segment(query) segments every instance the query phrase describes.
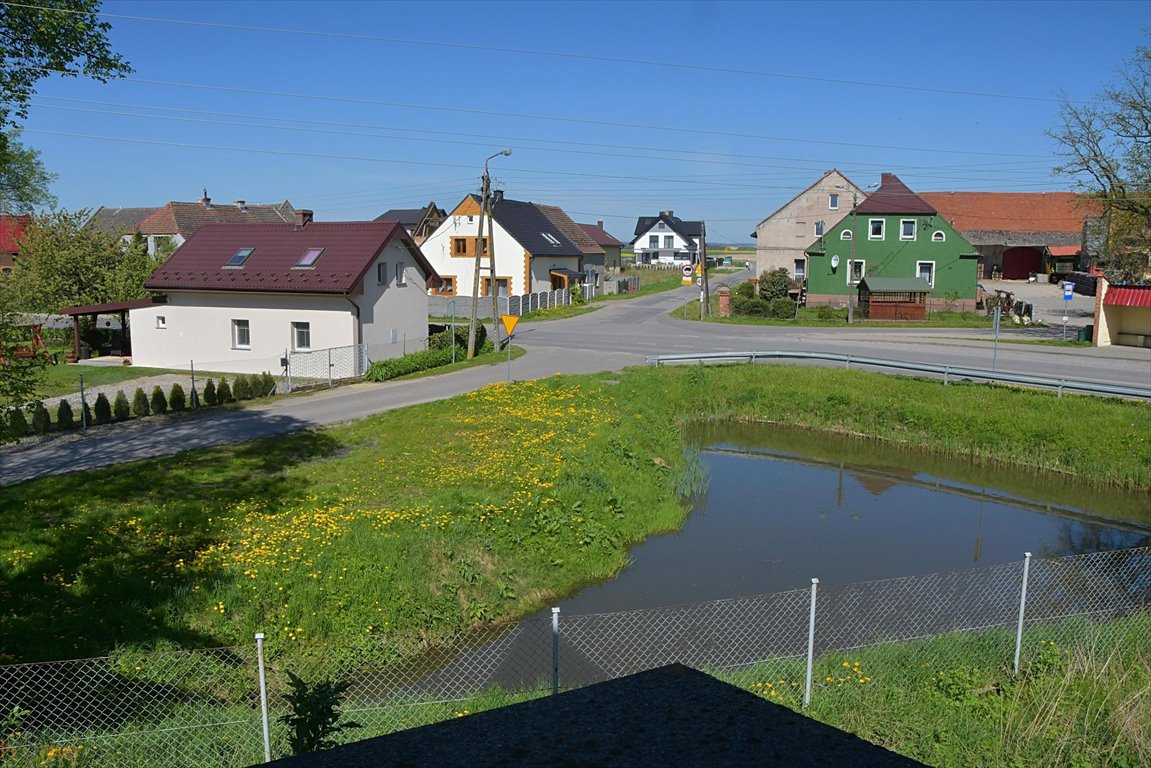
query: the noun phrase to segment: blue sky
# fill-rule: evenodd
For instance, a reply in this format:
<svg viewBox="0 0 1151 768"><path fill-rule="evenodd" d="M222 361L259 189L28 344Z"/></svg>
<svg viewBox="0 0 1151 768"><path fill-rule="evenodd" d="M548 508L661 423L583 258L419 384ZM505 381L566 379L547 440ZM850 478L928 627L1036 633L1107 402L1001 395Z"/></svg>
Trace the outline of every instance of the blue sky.
<svg viewBox="0 0 1151 768"><path fill-rule="evenodd" d="M215 202L290 202L314 209L319 220L356 220L435 201L448 210L479 185L484 158L508 146L514 154L491 161L493 180L511 198L561 205L578 221L604 220L609 231L629 241L637 217L672 208L682 218L707 220L710 241L747 242L757 222L834 166L862 186L894 171L914 190L1050 191L1068 188L1068 180L1051 176L1055 145L1044 133L1057 123L1059 94L1086 101L1104 88L1139 44L1147 45L1151 14L1147 2L892 2L886 3L620 2L232 2L104 2L112 44L136 69L128 79L106 83L56 77L40 82L22 138L59 177L53 189L64 209L159 205L170 200L197 200L205 187Z"/></svg>

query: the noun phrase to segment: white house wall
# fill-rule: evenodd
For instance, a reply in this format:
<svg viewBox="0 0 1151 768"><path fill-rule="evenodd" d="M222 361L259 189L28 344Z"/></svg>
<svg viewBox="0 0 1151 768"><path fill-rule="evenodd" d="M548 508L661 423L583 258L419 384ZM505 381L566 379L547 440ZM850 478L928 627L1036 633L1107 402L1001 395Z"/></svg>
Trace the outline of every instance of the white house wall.
<svg viewBox="0 0 1151 768"><path fill-rule="evenodd" d="M573 271L579 271L579 257L567 257L540 256L532 259L530 268L531 280L530 290L524 292L540 292L552 290L550 270L555 269L567 269Z"/></svg>
<svg viewBox="0 0 1151 768"><path fill-rule="evenodd" d="M440 276L454 277L457 295L470 297L472 293L475 263L474 256L456 257L451 254L451 238L456 237L477 237L479 216L455 215L448 217L420 246L425 257ZM497 277L511 277L511 294L527 293L524 281L523 258L524 248L496 222L494 222L494 251ZM490 275L486 258L482 263L481 279ZM485 218L485 238L488 225Z"/></svg>
<svg viewBox="0 0 1151 768"><path fill-rule="evenodd" d="M351 298L359 308L362 331L362 342L368 345L370 359L377 360L400 356L405 353L425 349L427 336L428 300L424 275L413 257L401 243L391 242L377 259L376 264L384 264L385 279L381 282L379 268L374 265L365 275L362 295ZM402 282L396 278L396 264L402 265L404 278ZM344 302L345 309L351 309L349 302Z"/></svg>
<svg viewBox="0 0 1151 768"><path fill-rule="evenodd" d="M677 252L689 252L693 259L698 249L698 245L689 246L688 242L669 227L660 230L658 223L635 241L634 250L637 254L644 253L653 254L658 251L659 255L658 260L662 263L670 263L675 260L673 255ZM650 236L658 236L658 247L654 248L648 245ZM666 236L672 236L674 245L670 247L664 245Z"/></svg>

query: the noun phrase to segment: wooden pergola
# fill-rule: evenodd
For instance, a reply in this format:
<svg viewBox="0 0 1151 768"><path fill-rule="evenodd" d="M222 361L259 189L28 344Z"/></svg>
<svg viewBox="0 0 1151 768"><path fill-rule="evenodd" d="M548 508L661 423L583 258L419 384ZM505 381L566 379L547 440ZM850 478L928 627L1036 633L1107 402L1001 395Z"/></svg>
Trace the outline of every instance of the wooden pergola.
<svg viewBox="0 0 1151 768"><path fill-rule="evenodd" d="M80 328L80 317L92 317L94 322L101 315L106 315L110 314L119 316L122 337L121 354L130 356L131 352L130 336L128 331L127 314L131 309L147 307L157 303L166 303L166 297L159 296L150 298L110 303L69 307L62 310L61 314L72 317L73 323L73 339L72 360L79 360L81 347Z"/></svg>
<svg viewBox="0 0 1151 768"><path fill-rule="evenodd" d="M923 278L896 278L866 277L859 283L859 306L861 316L871 319L886 320L926 320L926 300L932 289L929 283Z"/></svg>

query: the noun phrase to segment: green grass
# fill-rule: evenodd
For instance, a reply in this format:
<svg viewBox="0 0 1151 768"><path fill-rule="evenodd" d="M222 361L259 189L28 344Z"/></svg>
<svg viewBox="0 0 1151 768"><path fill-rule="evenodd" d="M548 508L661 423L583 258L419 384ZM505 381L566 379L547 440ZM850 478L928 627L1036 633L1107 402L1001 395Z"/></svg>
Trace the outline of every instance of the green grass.
<svg viewBox="0 0 1151 768"><path fill-rule="evenodd" d="M593 302L620 300L625 300L642 296L669 291L682 286L682 275L678 269L634 269L623 272L622 277L631 277L638 276L640 280L640 289L636 292L621 294L600 295L595 298Z"/></svg>
<svg viewBox="0 0 1151 768"><path fill-rule="evenodd" d="M713 290L710 302L712 317L704 318L704 322L741 325L816 327L848 327L846 309L832 311L832 317L820 317L819 308L809 307L800 307L795 318L781 319L735 315L725 318L719 316L717 296ZM861 318L856 315L851 326L874 328L992 328L992 320L980 313L964 312L930 312L924 321L874 321ZM672 311L672 317L689 320L700 320L698 299Z"/></svg>
<svg viewBox="0 0 1151 768"><path fill-rule="evenodd" d="M558 306L526 313L521 316L521 322L531 322L564 319L589 313L594 311L599 307L586 305L571 304Z"/></svg>
<svg viewBox="0 0 1151 768"><path fill-rule="evenodd" d="M163 369L128 366L86 366L61 364L47 367L45 377L36 394L42 399L57 397L79 392L80 375L83 375L85 387L89 387L126 382L145 377L173 373L188 373L184 371L174 371Z"/></svg>

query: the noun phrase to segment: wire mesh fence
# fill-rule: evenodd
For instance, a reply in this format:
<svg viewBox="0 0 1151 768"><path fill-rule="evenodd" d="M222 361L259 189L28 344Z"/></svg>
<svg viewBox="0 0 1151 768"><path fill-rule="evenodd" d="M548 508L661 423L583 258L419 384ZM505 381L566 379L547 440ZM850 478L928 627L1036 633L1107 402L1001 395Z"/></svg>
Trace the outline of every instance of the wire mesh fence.
<svg viewBox="0 0 1151 768"><path fill-rule="evenodd" d="M676 662L695 667L768 698L795 707L832 701L859 687L890 685L911 674L930 675L934 681L959 669L1025 670L1058 643L1063 649L1090 642L1127 619L1142 620L1151 604L1151 547L1051 559L1025 560L989 568L835 586L797 590L642 611L564 616L557 611L517 623L481 627L436 645L375 635L310 646L279 637L245 647L189 651L122 651L106 658L0 666L0 763L26 767L83 756L85 765L146 766L246 766L285 754L288 672L308 682L343 681L349 684L342 711L363 727L349 733L350 740L384 734L619 677ZM261 690L261 665L266 672L266 693Z"/></svg>

